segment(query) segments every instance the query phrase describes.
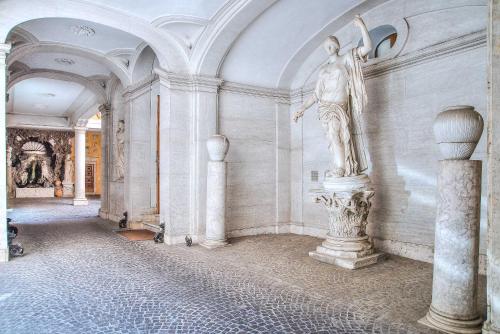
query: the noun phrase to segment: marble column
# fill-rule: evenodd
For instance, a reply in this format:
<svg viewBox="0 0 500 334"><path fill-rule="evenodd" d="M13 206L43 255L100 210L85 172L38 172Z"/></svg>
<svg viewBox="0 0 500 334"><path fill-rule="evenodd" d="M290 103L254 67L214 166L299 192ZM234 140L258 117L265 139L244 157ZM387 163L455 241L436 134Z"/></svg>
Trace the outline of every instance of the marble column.
<svg viewBox="0 0 500 334"><path fill-rule="evenodd" d="M481 326L482 322L477 305L478 281L479 235L481 188L481 161L471 160L441 160L438 179L438 205L435 232L435 241L432 303L426 316L420 322L430 327L449 333L481 333Z"/></svg>
<svg viewBox="0 0 500 334"><path fill-rule="evenodd" d="M481 198L481 181L482 161L469 160L482 134L483 122L481 115L469 106L454 106L447 108L437 116L434 122L434 134L444 160L439 161L437 209L435 229L432 301L429 311L419 322L429 327L447 333L482 333L482 320L477 303L478 287L479 241Z"/></svg>
<svg viewBox="0 0 500 334"><path fill-rule="evenodd" d="M0 44L0 94L1 98L0 105L0 152L6 152L6 132L5 128L6 110L6 104L5 100L6 94L6 57L10 49L10 45L6 44ZM6 168L0 168L0 180L4 180L0 184L0 262L8 261L9 255L7 236L7 227L6 223L7 213L6 215L7 203L6 172ZM6 166L6 153L0 155L0 166Z"/></svg>
<svg viewBox="0 0 500 334"><path fill-rule="evenodd" d="M205 235L205 239L200 245L210 249L224 246L228 244L225 231L225 212L226 190L226 162L223 161L229 147L229 142L225 136L219 135L214 135L207 142L207 146L209 151L210 161L208 161L207 174L206 230Z"/></svg>
<svg viewBox="0 0 500 334"><path fill-rule="evenodd" d="M110 151L112 140L111 142L112 125L111 104L104 104L99 107L99 111L101 112L101 147L102 151L101 176L101 206L99 210L99 216L104 219L109 219L109 195L110 167L111 157L110 159L111 149Z"/></svg>
<svg viewBox="0 0 500 334"><path fill-rule="evenodd" d="M88 205L88 203L85 192L85 169L86 147L86 127L82 126L74 126L75 136L75 149L74 147L75 155L75 193L73 201L73 205Z"/></svg>
<svg viewBox="0 0 500 334"><path fill-rule="evenodd" d="M488 72L489 76L488 95L488 141L488 159L488 229L487 233L488 237L487 264L487 318L483 328L483 333L500 334L500 204L500 96L498 92L500 89L500 48L497 46L500 45L500 2L495 0L489 0L488 46Z"/></svg>

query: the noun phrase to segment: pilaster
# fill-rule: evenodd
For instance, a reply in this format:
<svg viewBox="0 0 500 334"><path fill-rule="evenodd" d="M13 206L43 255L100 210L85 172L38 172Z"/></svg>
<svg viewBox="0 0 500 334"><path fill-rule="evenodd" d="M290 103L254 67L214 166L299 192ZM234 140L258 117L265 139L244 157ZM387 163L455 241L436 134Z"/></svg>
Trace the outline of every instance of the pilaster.
<svg viewBox="0 0 500 334"><path fill-rule="evenodd" d="M7 216L6 212L7 208L7 202L6 175L6 154L2 153L0 156L0 166L4 166L0 170L0 180L4 180L0 184L0 262L8 261L9 257L9 253L7 237L7 227L6 220ZM6 96L6 59L11 47L9 44L0 44L0 95L2 100L0 102L0 152L6 152L6 130L5 126L6 114L6 104L5 100Z"/></svg>

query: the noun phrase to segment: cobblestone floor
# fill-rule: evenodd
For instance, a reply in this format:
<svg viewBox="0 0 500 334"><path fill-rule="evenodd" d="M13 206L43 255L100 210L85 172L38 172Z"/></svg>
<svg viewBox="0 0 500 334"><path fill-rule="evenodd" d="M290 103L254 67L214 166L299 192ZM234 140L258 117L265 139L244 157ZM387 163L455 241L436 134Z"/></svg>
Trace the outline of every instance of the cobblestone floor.
<svg viewBox="0 0 500 334"><path fill-rule="evenodd" d="M14 211L10 213L20 229L19 241L25 246L26 255L0 266L0 333L294 333L434 333L415 322L425 314L430 303L432 272L432 265L393 256L382 264L354 271L339 268L318 262L308 257L307 253L322 241L316 238L290 235L248 237L233 239L231 247L210 251L197 247L156 245L151 241L135 242L129 241L112 232L110 224L97 218L98 201L92 201L88 207L71 207L70 201L44 200L35 202L17 201L12 204ZM484 306L484 279L482 279L480 304Z"/></svg>

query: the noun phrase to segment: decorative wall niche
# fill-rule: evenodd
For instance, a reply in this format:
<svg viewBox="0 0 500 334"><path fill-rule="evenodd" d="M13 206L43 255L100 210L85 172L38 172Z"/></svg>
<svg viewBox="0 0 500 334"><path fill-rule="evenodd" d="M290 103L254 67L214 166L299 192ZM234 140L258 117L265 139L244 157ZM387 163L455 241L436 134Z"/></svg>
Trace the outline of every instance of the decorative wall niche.
<svg viewBox="0 0 500 334"><path fill-rule="evenodd" d="M75 135L71 131L58 131L31 129L11 128L7 128L8 159L7 164L9 197L13 197L15 188L48 188L53 187L57 181L61 181L64 177L64 168L65 158L67 154L71 153L71 138Z"/></svg>

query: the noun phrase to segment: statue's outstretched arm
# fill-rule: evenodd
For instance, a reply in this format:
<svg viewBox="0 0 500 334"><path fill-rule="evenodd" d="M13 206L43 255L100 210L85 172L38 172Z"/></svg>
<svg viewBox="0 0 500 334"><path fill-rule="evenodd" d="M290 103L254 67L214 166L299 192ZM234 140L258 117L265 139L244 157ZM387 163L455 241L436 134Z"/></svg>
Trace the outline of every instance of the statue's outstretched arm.
<svg viewBox="0 0 500 334"><path fill-rule="evenodd" d="M361 57L365 57L372 49L373 48L372 41L369 35L368 30L364 22L360 16L361 15L356 15L354 19L354 24L360 28L362 35L363 42L363 46L362 46L358 48L358 52Z"/></svg>
<svg viewBox="0 0 500 334"><path fill-rule="evenodd" d="M304 114L306 110L316 103L317 99L316 94L314 94L307 99L306 99L302 105L299 109L294 115L293 119L296 123L300 117L301 118Z"/></svg>

